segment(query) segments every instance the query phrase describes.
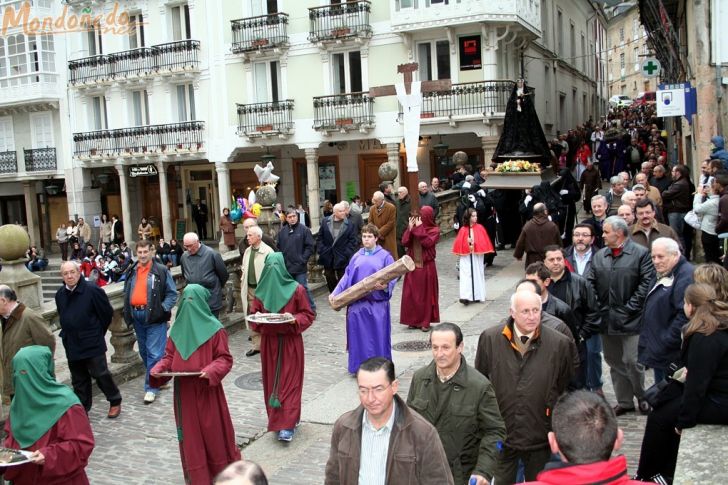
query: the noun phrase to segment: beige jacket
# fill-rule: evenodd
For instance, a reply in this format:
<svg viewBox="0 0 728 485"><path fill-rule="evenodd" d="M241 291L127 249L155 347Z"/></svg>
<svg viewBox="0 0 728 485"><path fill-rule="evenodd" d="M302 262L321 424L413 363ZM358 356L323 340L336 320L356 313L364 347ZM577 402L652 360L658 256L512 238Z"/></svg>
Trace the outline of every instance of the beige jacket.
<svg viewBox="0 0 728 485"><path fill-rule="evenodd" d="M247 298L248 286L249 264L251 247L247 247L243 255L242 260L241 296L242 305L244 314L247 314L248 302ZM267 255L274 252L272 248L263 242L261 241L258 251L254 259L254 268L256 279L256 281L259 281L264 265L265 259Z"/></svg>

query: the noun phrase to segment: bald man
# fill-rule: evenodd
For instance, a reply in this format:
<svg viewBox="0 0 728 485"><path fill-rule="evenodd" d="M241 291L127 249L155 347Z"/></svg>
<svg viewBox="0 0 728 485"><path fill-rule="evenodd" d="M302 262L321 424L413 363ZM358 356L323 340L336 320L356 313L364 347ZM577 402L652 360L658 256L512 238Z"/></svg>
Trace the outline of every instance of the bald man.
<svg viewBox="0 0 728 485"><path fill-rule="evenodd" d="M550 430L550 412L558 396L566 389L573 372L573 361L569 338L550 328L541 325L541 297L531 291L518 291L511 296L510 316L504 324L488 328L480 335L474 367L491 380L506 427L507 437L498 456L499 470L495 483L515 483L518 461L524 462L526 481L534 480L549 459L550 453L547 435Z"/></svg>

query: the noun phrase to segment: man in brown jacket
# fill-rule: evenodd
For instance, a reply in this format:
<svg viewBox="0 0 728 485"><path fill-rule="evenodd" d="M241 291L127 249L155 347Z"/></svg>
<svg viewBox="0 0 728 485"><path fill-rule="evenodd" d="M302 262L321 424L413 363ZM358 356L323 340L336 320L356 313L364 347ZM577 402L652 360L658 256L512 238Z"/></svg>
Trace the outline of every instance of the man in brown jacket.
<svg viewBox="0 0 728 485"><path fill-rule="evenodd" d="M476 353L474 367L489 379L493 385L500 410L505 422L507 437L502 450L498 456L499 470L495 478L495 483L515 483L518 460L524 463L526 480L534 480L549 459L550 453L547 435L550 430L550 420L551 410L558 396L565 391L572 374L573 364L569 338L541 324L541 298L533 292L521 291L512 295L510 313L513 320L505 325L488 328L481 334Z"/></svg>
<svg viewBox="0 0 728 485"><path fill-rule="evenodd" d="M386 358L374 357L362 363L357 373L358 392L361 406L340 416L334 425L331 441L330 455L326 466L325 485L356 485L360 483L384 483L388 485L415 483L419 485L454 485L446 455L436 429L420 415L411 410L397 394L398 382L395 378L394 364Z"/></svg>
<svg viewBox="0 0 728 485"><path fill-rule="evenodd" d="M396 207L391 203L386 201L384 195L381 191L375 191L372 197L373 206L369 212L369 222L375 225L379 231L379 239L378 244L388 251L396 261L398 253L397 250L396 225L397 214Z"/></svg>
<svg viewBox="0 0 728 485"><path fill-rule="evenodd" d="M4 396L11 397L15 394L12 379L12 359L21 348L33 345L47 346L54 354L56 341L47 324L39 314L18 301L15 291L6 285L0 285L0 319L2 323L2 357L3 385L2 392Z"/></svg>
<svg viewBox="0 0 728 485"><path fill-rule="evenodd" d="M544 257L543 252L544 247L550 245L562 245L561 237L557 225L548 219L548 213L545 204L541 203L536 203L533 208L533 218L525 224L520 235L515 248L514 256L517 260L521 261L525 252L526 258L525 267L535 262L543 261Z"/></svg>
<svg viewBox="0 0 728 485"><path fill-rule="evenodd" d="M663 237L667 237L675 240L682 247L681 240L675 232L670 226L657 222L656 217L655 205L653 201L649 199L639 200L636 207L636 222L630 228L630 238L636 243L650 250L653 241L658 238Z"/></svg>

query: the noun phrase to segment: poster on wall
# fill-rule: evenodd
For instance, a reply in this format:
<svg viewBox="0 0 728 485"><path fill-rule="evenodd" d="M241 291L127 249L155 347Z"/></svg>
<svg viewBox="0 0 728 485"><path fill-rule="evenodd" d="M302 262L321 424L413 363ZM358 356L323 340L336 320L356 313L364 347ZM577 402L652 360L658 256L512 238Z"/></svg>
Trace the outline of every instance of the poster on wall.
<svg viewBox="0 0 728 485"><path fill-rule="evenodd" d="M481 69L482 65L481 56L481 35L474 35L472 36L464 36L459 38L460 70L472 70Z"/></svg>

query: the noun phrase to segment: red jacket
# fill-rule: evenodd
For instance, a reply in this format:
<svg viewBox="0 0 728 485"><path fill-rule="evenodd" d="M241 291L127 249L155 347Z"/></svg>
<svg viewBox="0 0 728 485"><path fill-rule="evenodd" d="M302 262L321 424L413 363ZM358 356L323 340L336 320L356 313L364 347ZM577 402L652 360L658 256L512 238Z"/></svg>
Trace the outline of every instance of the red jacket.
<svg viewBox="0 0 728 485"><path fill-rule="evenodd" d="M537 481L525 483L540 485L561 485L565 484L576 485L583 485L599 483L601 485L613 485L617 484L638 485L644 482L632 480L628 476L626 457L620 455L605 461L582 465L575 465L568 463L549 463L544 470L538 474Z"/></svg>

